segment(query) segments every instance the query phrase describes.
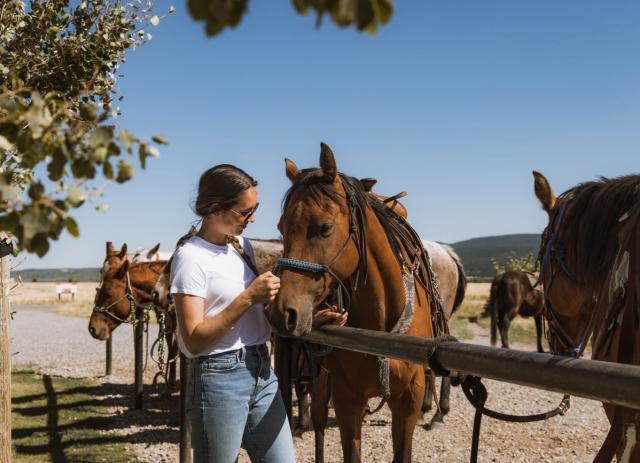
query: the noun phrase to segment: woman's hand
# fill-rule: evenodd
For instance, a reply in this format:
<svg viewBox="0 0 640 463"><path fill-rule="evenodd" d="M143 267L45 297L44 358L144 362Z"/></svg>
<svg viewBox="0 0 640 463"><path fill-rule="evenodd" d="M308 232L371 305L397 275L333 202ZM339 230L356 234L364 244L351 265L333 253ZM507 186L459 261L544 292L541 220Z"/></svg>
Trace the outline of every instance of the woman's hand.
<svg viewBox="0 0 640 463"><path fill-rule="evenodd" d="M257 277L245 291L253 304L267 304L275 299L280 287L280 279L270 272L265 272Z"/></svg>
<svg viewBox="0 0 640 463"><path fill-rule="evenodd" d="M328 323L339 326L343 326L346 324L348 316L348 312L338 312L336 306L329 308L316 311L314 314L312 322L313 328L318 327Z"/></svg>

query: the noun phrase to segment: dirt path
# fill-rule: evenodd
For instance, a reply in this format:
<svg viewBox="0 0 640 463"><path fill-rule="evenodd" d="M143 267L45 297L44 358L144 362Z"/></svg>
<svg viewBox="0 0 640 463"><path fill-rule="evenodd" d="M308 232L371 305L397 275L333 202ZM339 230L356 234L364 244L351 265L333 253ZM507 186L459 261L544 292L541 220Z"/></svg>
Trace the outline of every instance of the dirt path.
<svg viewBox="0 0 640 463"><path fill-rule="evenodd" d="M122 385L115 389L122 399L113 408L113 425L110 432L131 436L131 444L140 459L147 462L177 461L178 449L177 413L167 413L177 409L177 396L166 397L149 387L144 411L129 412L129 402L126 398L133 376L133 344L131 327L121 327L114 334L114 376L104 377L105 344L90 337L86 318L61 316L41 307L15 306L16 313L10 327L14 367L25 365L36 366L39 371L62 376L97 377L107 385ZM590 462L607 432L606 420L600 403L573 398L571 410L565 416L552 419L546 422L529 424L510 424L484 418L480 444L479 462ZM473 416L473 410L459 388L453 388L451 396L451 411L444 426L428 431L421 426L416 427L414 437L413 460L424 462L468 462ZM485 381L489 392L488 407L507 412L524 414L546 410L558 404L561 395L492 381ZM390 413L386 407L382 411L366 419L363 428L363 462L386 462L392 460ZM331 419L326 435L325 453L327 462L342 462L338 431L335 419ZM295 439L297 462L313 462L313 433L307 433L301 438ZM475 343L488 345L486 330L472 324ZM155 369L149 367L145 375L148 385ZM156 327L151 325L150 337L154 340ZM246 456L242 455L240 461L247 462Z"/></svg>

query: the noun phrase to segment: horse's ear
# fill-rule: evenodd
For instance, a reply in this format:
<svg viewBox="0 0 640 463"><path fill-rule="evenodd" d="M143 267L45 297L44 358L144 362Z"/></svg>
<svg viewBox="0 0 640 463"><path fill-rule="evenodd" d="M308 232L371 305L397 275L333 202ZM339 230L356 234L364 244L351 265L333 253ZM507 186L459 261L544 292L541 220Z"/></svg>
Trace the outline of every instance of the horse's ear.
<svg viewBox="0 0 640 463"><path fill-rule="evenodd" d="M377 179L371 178L362 178L364 179L360 179L360 181L366 193L367 192L371 192L373 187L377 182Z"/></svg>
<svg viewBox="0 0 640 463"><path fill-rule="evenodd" d="M299 168L297 166L294 162L287 158L285 158L286 174L286 175L293 184L296 180L300 172Z"/></svg>
<svg viewBox="0 0 640 463"><path fill-rule="evenodd" d="M539 200L541 204L543 209L548 213L553 209L556 203L557 198L554 193L548 181L544 175L536 171L533 171L534 181L534 189L536 196Z"/></svg>
<svg viewBox="0 0 640 463"><path fill-rule="evenodd" d="M330 180L335 180L337 173L337 168L333 152L326 144L321 142L320 167L325 176Z"/></svg>
<svg viewBox="0 0 640 463"><path fill-rule="evenodd" d="M130 263L128 260L125 260L121 266L117 271L116 276L117 279L124 278L124 277L129 269Z"/></svg>
<svg viewBox="0 0 640 463"><path fill-rule="evenodd" d="M114 247L112 242L111 241L107 241L106 244L106 255L109 256L116 254L117 252L116 248Z"/></svg>
<svg viewBox="0 0 640 463"><path fill-rule="evenodd" d="M127 252L127 245L125 242L122 247L118 256L119 258L123 258L126 256Z"/></svg>
<svg viewBox="0 0 640 463"><path fill-rule="evenodd" d="M159 243L156 245L147 252L147 258L150 259L159 251L160 243Z"/></svg>

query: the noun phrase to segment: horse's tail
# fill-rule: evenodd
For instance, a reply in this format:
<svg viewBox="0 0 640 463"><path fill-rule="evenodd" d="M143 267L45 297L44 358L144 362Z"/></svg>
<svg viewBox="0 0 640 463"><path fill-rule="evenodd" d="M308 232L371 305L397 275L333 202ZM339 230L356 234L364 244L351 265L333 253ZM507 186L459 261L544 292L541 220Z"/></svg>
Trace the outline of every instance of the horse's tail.
<svg viewBox="0 0 640 463"><path fill-rule="evenodd" d="M486 304L485 309L489 314L491 318L490 333L491 344L492 346L496 345L497 341L498 308L498 290L500 278L498 277L493 280L491 286L490 295L489 299Z"/></svg>
<svg viewBox="0 0 640 463"><path fill-rule="evenodd" d="M451 246L446 245L442 245L442 246L455 263L458 271L457 287L452 310L452 315L456 311L463 301L465 296L467 283L467 279L461 259Z"/></svg>

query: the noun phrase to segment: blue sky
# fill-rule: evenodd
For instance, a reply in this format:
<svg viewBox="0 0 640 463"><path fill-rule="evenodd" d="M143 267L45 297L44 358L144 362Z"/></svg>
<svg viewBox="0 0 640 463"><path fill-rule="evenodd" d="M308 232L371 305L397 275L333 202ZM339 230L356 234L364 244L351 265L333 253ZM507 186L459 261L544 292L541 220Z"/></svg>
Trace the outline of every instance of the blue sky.
<svg viewBox="0 0 640 463"><path fill-rule="evenodd" d="M239 27L214 38L205 38L202 24L192 21L183 2L155 1L158 15L174 4L178 11L150 29L154 40L130 54L122 69L122 115L116 123L144 137L162 133L172 142L126 185L109 184L101 201L111 205L107 213L97 212L88 204L77 212L81 238L62 237L44 258L22 256L19 268L98 267L104 258L104 241L127 242L131 249L160 242L167 251L195 220L190 208L200 173L216 163L231 162L247 170L259 181L260 207L256 223L246 230L248 237L276 238L281 199L289 183L284 174L285 155L302 167L318 166L320 140L332 147L340 170L353 176L379 178L378 191L390 194L406 189L411 222L423 237L448 243L479 236L542 231L547 219L533 194L531 169L543 171L558 194L576 183L601 175L614 176L638 171L640 103L640 2L628 1L607 2L578 0L552 1L397 1L393 20L373 37L335 26L326 18L318 31L313 16L297 16L288 0L251 1L250 10Z"/></svg>

